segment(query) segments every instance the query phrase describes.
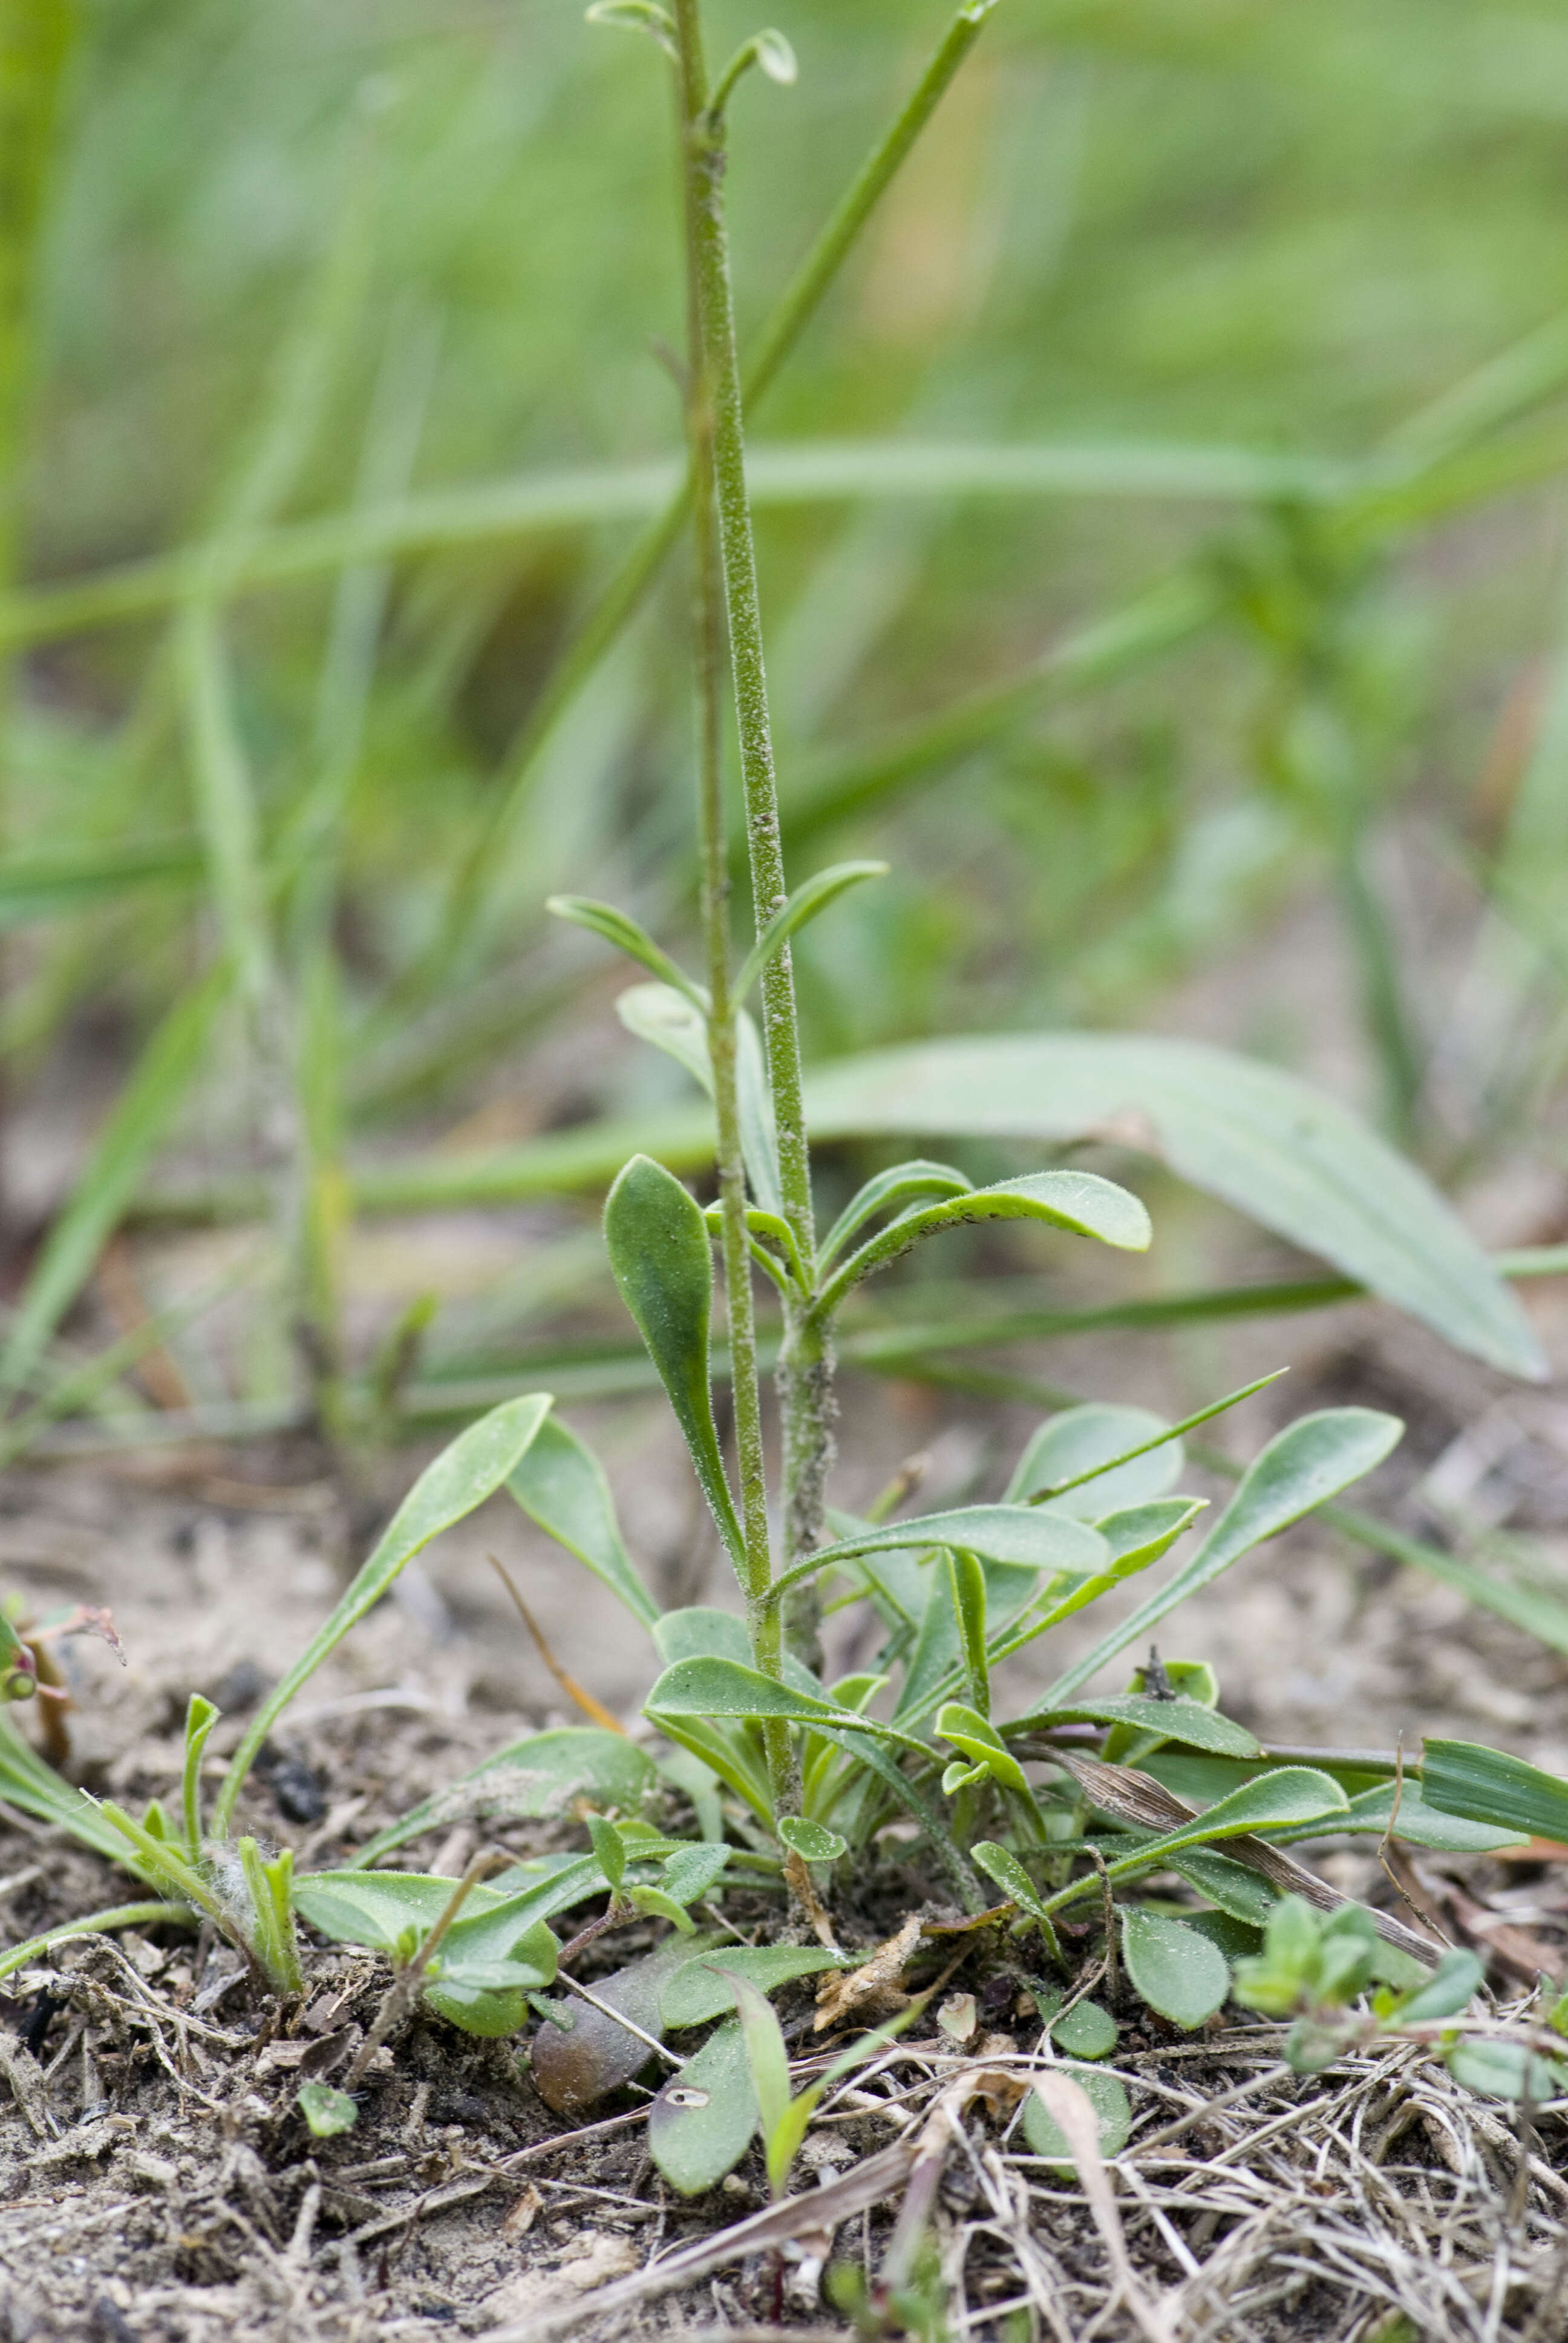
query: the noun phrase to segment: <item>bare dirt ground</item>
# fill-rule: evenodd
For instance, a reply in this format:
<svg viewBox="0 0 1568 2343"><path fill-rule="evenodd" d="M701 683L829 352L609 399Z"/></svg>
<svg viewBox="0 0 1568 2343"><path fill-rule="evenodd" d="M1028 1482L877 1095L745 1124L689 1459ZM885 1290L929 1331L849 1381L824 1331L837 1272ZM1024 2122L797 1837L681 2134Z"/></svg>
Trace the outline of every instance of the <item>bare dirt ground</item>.
<svg viewBox="0 0 1568 2343"><path fill-rule="evenodd" d="M523 2044L475 2042L432 2017L415 2018L372 2068L355 2131L314 2140L296 2108L299 2079L377 2008L387 1976L368 1957L315 1950L301 2005L258 1998L228 1950L206 1938L164 1930L66 1945L9 1981L0 2040L0 2335L136 2341L479 2334L579 2313L587 2334L844 2326L819 2299L822 2235L754 2246L611 2318L588 2300L754 2215L766 2188L753 2162L704 2200L674 2198L647 2158L635 2088L568 2128L536 2096ZM978 1941L970 1972L985 2023L967 2048L922 2028L813 2130L798 2185L832 2187L817 2219L844 2259L878 2265L916 2157L940 2141L934 2248L977 2336L1222 2338L1552 2338L1568 2325L1568 2129L1545 2109L1523 2128L1409 2052L1369 2053L1304 2083L1279 2066L1277 2028L1243 2021L1191 2040L1128 2010L1116 2057L1136 2118L1112 2228L1081 2186L1019 2151L1014 2079L1039 2053L1039 2032L996 1947ZM301 1443L179 1450L12 1473L0 1505L0 1579L41 1608L76 1599L113 1606L126 1656L73 1643L75 1772L134 1807L176 1781L186 1698L201 1690L225 1708L215 1759L330 1605L353 1538L319 1453ZM608 1598L500 1501L442 1541L311 1684L248 1794L247 1826L314 1865L337 1861L385 1821L520 1732L570 1717L485 1563L495 1552L514 1570L563 1664L631 1722L651 1658ZM1228 1710L1270 1739L1383 1745L1438 1731L1493 1742L1568 1771L1568 1660L1427 1578L1355 1553L1319 1527L1279 1540L1181 1614L1170 1649L1215 1662ZM1351 1398L1397 1408L1412 1432L1368 1501L1407 1529L1432 1535L1456 1501L1532 1541L1533 1569L1568 1584L1568 1413L1556 1395L1513 1391L1369 1308L1229 1336L1182 1369L1219 1389L1292 1354L1289 1383L1225 1426L1226 1446L1242 1455L1285 1413ZM930 1452L928 1496L988 1492L1032 1418L1017 1408L905 1387L850 1387L851 1503L915 1446ZM1568 1966L1568 1867L1553 1858L1422 1866L1437 1909L1503 1936L1502 1992L1523 1992L1530 1962ZM724 1599L657 1412L633 1407L602 1418L631 1543L688 1598ZM12 1944L126 1896L111 1868L17 1813L0 1809L0 1926ZM1122 1340L1059 1345L1042 1365L1054 1383L1160 1401L1169 1353ZM843 1941L869 1945L922 1884L892 1878L844 1910ZM1336 1885L1392 1903L1364 1841L1317 1855ZM412 1845L399 1860L456 1875L476 1843L464 1827ZM582 1841L566 1819L492 1828L518 1854ZM1560 1367L1568 1369L1568 1301L1543 1287L1533 1305ZM896 2169L869 2206L854 2202L856 2177L890 2156ZM810 2003L799 1987L779 2006L804 2026ZM413 1474L407 1455L388 1465L388 1495Z"/></svg>

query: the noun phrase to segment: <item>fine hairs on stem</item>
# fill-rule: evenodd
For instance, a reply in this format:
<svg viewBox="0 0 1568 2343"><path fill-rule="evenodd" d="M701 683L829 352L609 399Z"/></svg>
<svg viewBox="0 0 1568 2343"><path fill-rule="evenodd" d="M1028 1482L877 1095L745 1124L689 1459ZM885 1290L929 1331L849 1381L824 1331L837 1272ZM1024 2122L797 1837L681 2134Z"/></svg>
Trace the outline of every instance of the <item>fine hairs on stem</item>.
<svg viewBox="0 0 1568 2343"><path fill-rule="evenodd" d="M724 164L719 127L710 120L697 0L678 0L678 96L686 251L689 349L687 427L693 487L693 625L698 712L699 813L702 918L709 1001L708 1031L714 1087L724 1282L730 1344L749 1627L756 1665L775 1679L782 1676L782 1620L769 1597L771 1566L737 1067L737 1005L731 996L719 691L722 659L721 587L727 600L738 709L743 694L742 672L755 677L761 715L751 729L753 758L744 760L749 831L756 839L755 803L772 827L765 899L752 865L759 927L784 896L739 414L739 398L719 183ZM791 1226L812 1242L809 1171L799 1106L799 1053L791 986L783 1003L795 1073L797 1182L786 1194ZM799 1810L788 1727L779 1719L765 1728L765 1748L776 1810ZM779 1111L769 1013L769 1071ZM743 671L739 644L745 632L751 661ZM749 583L738 591L731 571L738 565Z"/></svg>

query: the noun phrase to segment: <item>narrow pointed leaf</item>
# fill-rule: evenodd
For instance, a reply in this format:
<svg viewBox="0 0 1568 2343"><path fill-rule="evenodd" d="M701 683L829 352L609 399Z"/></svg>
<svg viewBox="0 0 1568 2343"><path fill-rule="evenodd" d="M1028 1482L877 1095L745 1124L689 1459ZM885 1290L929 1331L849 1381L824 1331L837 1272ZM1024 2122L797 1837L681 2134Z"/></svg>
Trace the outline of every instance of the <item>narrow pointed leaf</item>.
<svg viewBox="0 0 1568 2343"><path fill-rule="evenodd" d="M299 1660L265 1699L235 1753L215 1811L215 1834L222 1836L239 1790L265 1739L307 1681L354 1626L387 1592L401 1570L439 1534L473 1512L506 1482L545 1421L552 1403L548 1395L533 1393L498 1406L455 1439L418 1478L374 1550Z"/></svg>
<svg viewBox="0 0 1568 2343"><path fill-rule="evenodd" d="M822 911L848 890L869 879L887 875L890 865L880 861L845 861L817 873L796 890L770 920L741 965L734 980L733 998L742 1002L768 964L793 934Z"/></svg>
<svg viewBox="0 0 1568 2343"><path fill-rule="evenodd" d="M672 986L656 983L631 987L617 999L617 1013L626 1029L676 1060L712 1099L713 1088L706 1017L701 1010ZM782 1205L773 1117L761 1045L752 1019L742 1011L737 1018L737 1085L743 1155L753 1202L768 1211L781 1212Z"/></svg>
<svg viewBox="0 0 1568 2343"><path fill-rule="evenodd" d="M1123 1907L1121 1914L1122 1954L1129 1976L1136 1991L1151 2008L1185 2030L1192 2030L1222 2006L1230 1988L1230 1969L1218 1946L1173 1918L1138 1907Z"/></svg>
<svg viewBox="0 0 1568 2343"><path fill-rule="evenodd" d="M649 1629L659 1615L658 1606L632 1564L623 1543L609 1485L598 1459L576 1433L552 1413L543 1423L506 1483L518 1504L539 1527L592 1570Z"/></svg>
<svg viewBox="0 0 1568 2343"><path fill-rule="evenodd" d="M1281 1766L1237 1789L1178 1828L1153 1838L1111 1866L1112 1875L1181 1849L1343 1814L1349 1803L1342 1788L1327 1775L1302 1766ZM1099 1804L1092 1791L1089 1793L1091 1804Z"/></svg>
<svg viewBox="0 0 1568 2343"><path fill-rule="evenodd" d="M1059 1703L1131 1644L1140 1643L1172 1608L1211 1581L1253 1547L1286 1528L1380 1463L1402 1435L1403 1426L1395 1417L1363 1408L1342 1408L1308 1414L1276 1434L1254 1462L1196 1554L1160 1590L1055 1682L1046 1697L1047 1704Z"/></svg>
<svg viewBox="0 0 1568 2343"><path fill-rule="evenodd" d="M990 1717L990 1686L987 1662L987 1589L984 1573L978 1556L964 1549L949 1549L947 1555L948 1576L970 1704L983 1717Z"/></svg>
<svg viewBox="0 0 1568 2343"><path fill-rule="evenodd" d="M662 983L676 990L704 1017L709 1004L702 990L629 915L607 903L583 897L558 895L547 898L545 909L554 916L594 932L643 965Z"/></svg>
<svg viewBox="0 0 1568 2343"><path fill-rule="evenodd" d="M1152 1411L1126 1405L1086 1404L1053 1415L1034 1433L1024 1451L1006 1492L1008 1502L1031 1502L1093 1522L1105 1513L1163 1497L1180 1478L1185 1456L1181 1442L1172 1437L1125 1463L1114 1463L1126 1452L1157 1438L1165 1427ZM1042 1494L1066 1481L1077 1483L1059 1495Z"/></svg>
<svg viewBox="0 0 1568 2343"><path fill-rule="evenodd" d="M1421 1789L1425 1803L1449 1815L1559 1844L1568 1844L1568 1782L1511 1755L1462 1741L1436 1739L1423 1742Z"/></svg>
<svg viewBox="0 0 1568 2343"><path fill-rule="evenodd" d="M712 1299L712 1265L709 1236L699 1207L672 1174L646 1156L635 1156L624 1169L610 1190L605 1211L606 1242L615 1280L665 1386L709 1504L731 1557L739 1564L743 1542L723 1463L713 1414L709 1373L709 1327Z"/></svg>

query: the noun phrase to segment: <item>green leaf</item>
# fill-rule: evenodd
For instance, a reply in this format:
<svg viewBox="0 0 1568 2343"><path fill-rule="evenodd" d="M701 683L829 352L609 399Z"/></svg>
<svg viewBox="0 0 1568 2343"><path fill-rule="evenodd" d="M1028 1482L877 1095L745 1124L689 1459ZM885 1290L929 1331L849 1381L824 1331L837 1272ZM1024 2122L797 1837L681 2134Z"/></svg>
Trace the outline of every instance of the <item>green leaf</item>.
<svg viewBox="0 0 1568 2343"><path fill-rule="evenodd" d="M913 1738L850 1711L840 1711L827 1701L775 1680L749 1667L721 1658L696 1658L677 1662L660 1675L645 1701L645 1713L658 1723L668 1717L781 1719L820 1726L849 1727L891 1738L928 1754Z"/></svg>
<svg viewBox="0 0 1568 2343"><path fill-rule="evenodd" d="M985 1765L1001 1785L1029 1796L1029 1784L1020 1765L984 1717L960 1703L946 1703L938 1713L935 1728L938 1735L958 1746L974 1764Z"/></svg>
<svg viewBox="0 0 1568 2343"><path fill-rule="evenodd" d="M1046 1420L1028 1443L1005 1493L1008 1502L1039 1500L1048 1508L1096 1523L1105 1514L1163 1497L1181 1476L1185 1452L1179 1437L1147 1445L1169 1427L1152 1411L1132 1406L1093 1403L1068 1409ZM1114 1461L1138 1447L1144 1453L1121 1464ZM1042 1494L1070 1482L1077 1484L1057 1495Z"/></svg>
<svg viewBox="0 0 1568 2343"><path fill-rule="evenodd" d="M1407 1773L1400 1793L1392 1835L1398 1839L1445 1852L1483 1853L1524 1843L1527 1834L1472 1822L1441 1811L1423 1799L1412 1775ZM1336 1835L1346 1833L1382 1836L1394 1816L1395 1785L1391 1780L1352 1795L1347 1813L1332 1825ZM1308 1827L1280 1834L1282 1843L1313 1835Z"/></svg>
<svg viewBox="0 0 1568 2343"><path fill-rule="evenodd" d="M657 0L591 0L585 11L585 20L593 25L643 33L655 38L672 58L679 58L673 20Z"/></svg>
<svg viewBox="0 0 1568 2343"><path fill-rule="evenodd" d="M1389 2022L1402 2025L1434 2021L1462 2013L1483 1986L1485 1975L1484 1965L1473 1952L1451 1948L1443 1953L1430 1978L1397 2000L1389 2015Z"/></svg>
<svg viewBox="0 0 1568 2343"><path fill-rule="evenodd" d="M1136 1852L1110 1865L1111 1877L1120 1876L1191 1845L1201 1845L1229 1836L1265 1832L1288 1825L1344 1813L1348 1802L1342 1787L1326 1775L1304 1766L1281 1766L1244 1785L1179 1827L1145 1842ZM1086 1792L1091 1805L1097 1804L1091 1792Z"/></svg>
<svg viewBox="0 0 1568 2343"><path fill-rule="evenodd" d="M735 2008L733 1976L744 1976L760 1994L770 1994L785 1984L843 1966L843 1957L819 1946L775 1945L752 1947L739 1946L723 1947L721 1958L696 1956L674 1972L661 1994L660 2009L664 2026L673 2030L703 2024Z"/></svg>
<svg viewBox="0 0 1568 2343"><path fill-rule="evenodd" d="M529 2006L527 1990L520 1986L497 1985L479 1979L469 1980L453 1972L426 1983L422 1990L423 2000L440 2016L464 2032L481 2038L500 2038L518 2032L527 2021Z"/></svg>
<svg viewBox="0 0 1568 2343"><path fill-rule="evenodd" d="M733 984L733 1000L742 1002L768 964L794 933L821 912L848 890L866 880L887 875L890 866L882 861L862 860L836 864L817 873L797 889L769 920L738 970ZM782 39L780 35L762 35L758 41Z"/></svg>
<svg viewBox="0 0 1568 2343"><path fill-rule="evenodd" d="M13 1315L0 1364L0 1390L14 1391L27 1381L50 1337L90 1276L106 1242L137 1190L156 1151L161 1147L205 1060L218 1014L233 990L233 971L226 960L178 998L152 1035L95 1141L88 1161L77 1173L69 1202L53 1222L34 1262Z"/></svg>
<svg viewBox="0 0 1568 2343"><path fill-rule="evenodd" d="M779 1213L782 1209L775 1131L762 1051L753 1021L743 1011L737 1017L737 1082L743 1157L753 1200L760 1206ZM712 1098L713 1088L706 1017L671 986L650 984L631 987L617 1000L617 1014L628 1031L675 1059Z"/></svg>
<svg viewBox="0 0 1568 2343"><path fill-rule="evenodd" d="M451 1878L411 1874L341 1871L306 1875L295 1882L294 1900L300 1916L328 1940L358 1945L396 1956L410 1936L422 1941L448 1906L457 1883ZM550 1985L556 1974L557 1943L538 1913L555 1883L548 1881L543 1888L510 1894L481 1885L472 1887L440 1947L441 1983L460 1983L467 1967L491 1975L497 1963L505 1963L519 1988L535 1989Z"/></svg>
<svg viewBox="0 0 1568 2343"><path fill-rule="evenodd" d="M987 1585L980 1562L975 1554L964 1549L948 1549L947 1556L948 1577L970 1704L983 1718L989 1719L990 1708L989 1674L987 1664Z"/></svg>
<svg viewBox="0 0 1568 2343"><path fill-rule="evenodd" d="M507 1487L520 1507L542 1530L588 1566L646 1626L651 1627L659 1615L658 1606L641 1579L623 1544L610 1489L601 1465L588 1445L552 1413L540 1425L532 1442L508 1479Z"/></svg>
<svg viewBox="0 0 1568 2343"><path fill-rule="evenodd" d="M51 845L45 851L0 860L0 930L69 914L150 884L200 879L204 868L199 844L193 837L172 836L165 839L82 846Z"/></svg>
<svg viewBox="0 0 1568 2343"><path fill-rule="evenodd" d="M732 1989L751 2077L764 2145L769 2183L774 2196L781 2194L794 2147L789 2136L790 2093L788 2054L778 2019L766 1997L748 1977L716 1962L715 1966Z"/></svg>
<svg viewBox="0 0 1568 2343"><path fill-rule="evenodd" d="M548 1395L533 1393L503 1403L467 1429L438 1455L415 1483L374 1550L306 1651L263 1703L234 1754L214 1814L214 1835L224 1836L236 1796L265 1739L307 1681L354 1626L387 1592L401 1570L439 1534L473 1512L508 1479L545 1421L552 1403Z"/></svg>
<svg viewBox="0 0 1568 2343"><path fill-rule="evenodd" d="M724 1467L713 1415L709 1365L712 1281L710 1241L699 1207L672 1174L646 1156L636 1156L625 1167L609 1192L605 1212L605 1232L612 1272L670 1400L702 1488L733 1563L741 1567L745 1545Z"/></svg>
<svg viewBox="0 0 1568 2343"><path fill-rule="evenodd" d="M869 1553L920 1550L935 1546L961 1548L987 1559L1039 1570L1091 1573L1103 1565L1107 1553L1103 1539L1085 1523L1016 1503L968 1506L865 1529L820 1550L810 1559L815 1568Z"/></svg>
<svg viewBox="0 0 1568 2343"><path fill-rule="evenodd" d="M960 1037L861 1055L826 1068L807 1084L808 1121L814 1140L892 1135L1048 1140L1066 1144L1109 1136L1166 1161L1171 1170L1421 1319L1454 1344L1513 1373L1540 1379L1545 1362L1520 1304L1452 1210L1424 1176L1338 1102L1279 1068L1189 1041L1101 1033Z"/></svg>
<svg viewBox="0 0 1568 2343"><path fill-rule="evenodd" d="M1257 1544L1276 1534L1382 1462L1403 1433L1400 1420L1376 1411L1353 1407L1322 1411L1302 1417L1274 1436L1247 1471L1231 1499L1197 1552L1160 1592L1149 1598L1050 1686L1046 1704L1058 1704L1129 1644L1139 1643L1175 1606L1212 1580Z"/></svg>
<svg viewBox="0 0 1568 2343"><path fill-rule="evenodd" d="M626 1851L620 1835L612 1822L598 1815L590 1815L587 1822L591 1845L612 1895L618 1895L625 1876Z"/></svg>
<svg viewBox="0 0 1568 2343"><path fill-rule="evenodd" d="M126 1837L105 1818L99 1806L55 1771L21 1735L4 1707L0 1705L0 1797L71 1836L111 1862L132 1868Z"/></svg>
<svg viewBox="0 0 1568 2343"><path fill-rule="evenodd" d="M1219 1911L1255 1929L1264 1926L1279 1894L1248 1865L1212 1851L1191 1849L1172 1858L1169 1867L1195 1886Z"/></svg>
<svg viewBox="0 0 1568 2343"><path fill-rule="evenodd" d="M971 1192L973 1184L966 1175L949 1165L920 1160L900 1163L875 1175L859 1190L832 1225L819 1249L819 1267L825 1272L848 1239L872 1216L890 1207L930 1195L949 1197Z"/></svg>
<svg viewBox="0 0 1568 2343"><path fill-rule="evenodd" d="M1463 2036L1445 2047L1444 2061L1455 2080L1478 2094L1511 2101L1529 2100L1538 2104L1559 2096L1568 2087L1568 2063L1537 2057L1520 2044Z"/></svg>
<svg viewBox="0 0 1568 2343"><path fill-rule="evenodd" d="M672 1897L684 1906L709 1894L728 1865L732 1849L726 1844L698 1844L681 1847L665 1862L663 1885Z"/></svg>
<svg viewBox="0 0 1568 2343"><path fill-rule="evenodd" d="M1079 1722L1132 1726L1181 1745L1238 1758L1258 1758L1263 1753L1253 1736L1242 1727L1200 1703L1181 1694L1168 1700L1129 1694L1052 1708L1027 1720L1029 1730L1043 1730L1059 1724Z"/></svg>
<svg viewBox="0 0 1568 2343"><path fill-rule="evenodd" d="M635 1815L655 1785L658 1771L649 1756L628 1736L599 1727L561 1727L529 1735L498 1751L479 1765L419 1804L358 1849L355 1868L367 1865L415 1836L464 1820L499 1817L538 1818L563 1814L587 1799Z"/></svg>
<svg viewBox="0 0 1568 2343"><path fill-rule="evenodd" d="M1048 2026L1052 2043L1073 2059L1099 2060L1113 2054L1121 2033L1115 2019L1098 2004L1088 2000L1077 2002L1062 2017ZM1048 2011L1041 2009L1042 2019L1048 2017Z"/></svg>
<svg viewBox="0 0 1568 2343"><path fill-rule="evenodd" d="M1568 1844L1568 1783L1513 1755L1460 1740L1424 1740L1421 1787L1426 1804L1451 1815L1559 1844Z"/></svg>
<svg viewBox="0 0 1568 2343"><path fill-rule="evenodd" d="M786 1816L779 1819L776 1826L779 1838L787 1848L809 1863L832 1863L847 1853L848 1843L838 1832L804 1817Z"/></svg>
<svg viewBox="0 0 1568 2343"><path fill-rule="evenodd" d="M659 2171L678 2193L693 2197L715 2186L741 2160L757 2129L759 2117L749 2057L739 2023L720 2026L687 2064L666 2082L648 2110L648 2148Z"/></svg>
<svg viewBox="0 0 1568 2343"><path fill-rule="evenodd" d="M1050 1926L1040 1896L1017 1856L998 1843L981 1840L970 1848L972 1860L1022 1911Z"/></svg>
<svg viewBox="0 0 1568 2343"><path fill-rule="evenodd" d="M1126 2144L1131 2127L1131 2113L1124 2087L1116 2077L1091 2066L1064 2063L1061 2068L1087 2096L1096 2117L1101 2156L1114 2157ZM1061 2177L1070 2177L1076 2169L1064 2135L1032 2089L1023 2102L1022 2128L1031 2152L1052 2162Z"/></svg>
<svg viewBox="0 0 1568 2343"><path fill-rule="evenodd" d="M1121 1907L1121 1950L1129 1976L1136 1991L1151 2008L1185 2030L1193 2030L1222 2006L1230 1988L1230 1970L1224 1956L1212 1943L1175 1919L1141 1907Z"/></svg>
<svg viewBox="0 0 1568 2343"><path fill-rule="evenodd" d="M996 1220L1031 1219L1126 1250L1146 1251L1151 1233L1147 1211L1131 1192L1095 1174L1057 1170L1022 1177L909 1209L849 1256L822 1287L815 1306L819 1315L830 1315L854 1283L899 1257L914 1243L952 1227Z"/></svg>
<svg viewBox="0 0 1568 2343"><path fill-rule="evenodd" d="M297 2092L297 2103L313 2136L321 2138L335 2137L352 2128L357 2122L358 2110L355 2099L348 2094L325 2084L307 2082Z"/></svg>
<svg viewBox="0 0 1568 2343"><path fill-rule="evenodd" d="M548 896L544 909L554 916L594 932L648 969L659 981L678 992L705 1020L709 1006L706 992L650 938L638 921L616 907L593 899L567 895Z"/></svg>

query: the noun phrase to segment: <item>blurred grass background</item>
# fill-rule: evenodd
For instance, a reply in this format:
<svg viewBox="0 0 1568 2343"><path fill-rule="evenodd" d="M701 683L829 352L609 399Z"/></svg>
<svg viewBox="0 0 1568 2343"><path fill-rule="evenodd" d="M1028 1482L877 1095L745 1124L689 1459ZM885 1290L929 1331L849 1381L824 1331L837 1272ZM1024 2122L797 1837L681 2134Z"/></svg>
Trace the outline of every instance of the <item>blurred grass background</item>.
<svg viewBox="0 0 1568 2343"><path fill-rule="evenodd" d="M1568 774L1552 718L1561 572L1568 291L1568 25L1550 12L1446 0L1074 5L1005 0L758 419L759 451L822 441L1099 451L1093 493L960 494L937 462L913 495L848 494L762 510L763 590L796 876L841 853L883 853L894 872L808 932L798 952L809 1048L819 1056L945 1030L1174 1023L1324 1074L1447 1178L1523 1155L1556 1171ZM552 888L624 900L677 949L692 927L684 589L676 562L513 796L519 741L550 672L631 539L625 520L481 538L244 593L112 624L61 628L17 653L9 719L4 912L13 1289L156 1021L235 936L266 934L246 1012L226 1010L146 1151L196 1179L306 1163L288 1212L331 1217L331 1167L402 1143L487 1144L678 1095L675 1071L624 1045L608 1011L623 972L541 913ZM678 397L662 354L682 338L668 109L656 51L584 24L574 0L382 0L239 12L203 0L83 5L62 85L37 243L31 401L20 442L16 569L23 595L181 548L444 488L646 464L678 448ZM742 326L754 329L946 21L927 0L789 0L799 85L746 87L735 108L733 227ZM1545 335L1528 393L1502 401L1444 495L1345 528L1331 498L1205 494L1192 447L1358 468L1497 354ZM1022 689L943 747L919 730L1176 573L1201 583L1212 623L1076 693ZM439 952L456 872L479 853L483 904ZM756 28L734 0L715 0L713 52ZM317 1225L302 1275L327 1275L336 1235ZM249 1387L290 1377L282 1342Z"/></svg>

